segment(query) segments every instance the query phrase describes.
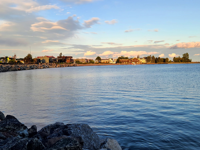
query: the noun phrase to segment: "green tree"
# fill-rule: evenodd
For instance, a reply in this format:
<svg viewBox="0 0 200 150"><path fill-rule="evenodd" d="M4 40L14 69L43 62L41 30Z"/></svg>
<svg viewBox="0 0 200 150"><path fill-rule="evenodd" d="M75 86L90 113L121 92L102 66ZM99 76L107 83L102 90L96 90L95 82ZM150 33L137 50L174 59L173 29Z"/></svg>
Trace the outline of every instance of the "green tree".
<svg viewBox="0 0 200 150"><path fill-rule="evenodd" d="M101 62L101 57L99 56L97 56L95 60L98 60L96 61Z"/></svg>
<svg viewBox="0 0 200 150"><path fill-rule="evenodd" d="M89 63L94 63L94 60L89 60Z"/></svg>
<svg viewBox="0 0 200 150"><path fill-rule="evenodd" d="M30 63L33 62L32 56L33 55L29 54L24 58L24 62L26 63Z"/></svg>
<svg viewBox="0 0 200 150"><path fill-rule="evenodd" d="M59 57L62 57L62 53L61 54L60 52Z"/></svg>
<svg viewBox="0 0 200 150"><path fill-rule="evenodd" d="M189 54L188 53L184 53L182 58L183 62L191 62L191 60L189 58Z"/></svg>
<svg viewBox="0 0 200 150"><path fill-rule="evenodd" d="M147 56L147 62L151 63L152 60L151 55L149 56Z"/></svg>
<svg viewBox="0 0 200 150"><path fill-rule="evenodd" d="M152 58L151 62L154 63L155 63L155 57L153 55Z"/></svg>
<svg viewBox="0 0 200 150"><path fill-rule="evenodd" d="M120 63L120 61L118 60L123 59L130 59L127 57L121 56L120 58L119 56L116 62L116 63Z"/></svg>

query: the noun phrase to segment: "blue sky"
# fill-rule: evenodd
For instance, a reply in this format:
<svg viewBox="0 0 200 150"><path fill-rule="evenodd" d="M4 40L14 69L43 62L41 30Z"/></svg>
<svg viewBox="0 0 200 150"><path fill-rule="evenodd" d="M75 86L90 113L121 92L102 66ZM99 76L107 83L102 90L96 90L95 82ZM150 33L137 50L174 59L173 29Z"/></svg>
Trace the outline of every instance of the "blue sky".
<svg viewBox="0 0 200 150"><path fill-rule="evenodd" d="M141 0L139 1L133 0L58 0L1 0L0 5L0 56L12 56L15 54L19 57L25 57L31 51L33 57L47 55L58 56L61 51L63 55L70 55L76 58L95 58L100 55L103 58L116 58L122 55L130 57L135 57L139 55L143 57L150 55L172 58L175 56L182 56L182 54L188 52L193 61L200 61L200 29L199 10L200 1L196 0L191 1L187 0L170 0L166 1L156 0Z"/></svg>

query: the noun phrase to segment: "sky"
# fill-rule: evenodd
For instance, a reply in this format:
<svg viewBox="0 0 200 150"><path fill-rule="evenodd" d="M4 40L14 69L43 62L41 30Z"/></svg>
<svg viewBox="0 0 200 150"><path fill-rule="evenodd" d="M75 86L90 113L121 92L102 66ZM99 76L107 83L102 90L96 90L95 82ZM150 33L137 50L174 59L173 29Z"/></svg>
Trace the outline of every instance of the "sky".
<svg viewBox="0 0 200 150"><path fill-rule="evenodd" d="M73 56L73 58L95 58L99 56L102 58L116 58L120 56L137 57L135 56L145 57L152 54L156 57L160 57L173 59L173 57L182 56L182 54L187 52L193 61L200 61L200 21L199 17L200 11L199 6L200 0L170 0L166 1L160 0L0 0L0 57L17 55L18 58L25 57L29 52L34 57L47 55L56 57L61 53L66 56Z"/></svg>

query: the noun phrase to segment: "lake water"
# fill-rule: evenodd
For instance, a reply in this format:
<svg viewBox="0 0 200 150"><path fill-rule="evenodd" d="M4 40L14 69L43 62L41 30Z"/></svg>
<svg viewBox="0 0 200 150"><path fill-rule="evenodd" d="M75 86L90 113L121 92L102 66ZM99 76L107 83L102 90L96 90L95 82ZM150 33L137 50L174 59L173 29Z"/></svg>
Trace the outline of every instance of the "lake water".
<svg viewBox="0 0 200 150"><path fill-rule="evenodd" d="M40 128L48 124L57 122L72 123L84 123L89 124L100 136L116 138L124 150L135 150L139 149L146 150L155 150L159 149L166 150L174 149L179 150L195 150L200 149L200 64L169 64L167 65L137 65L101 66L78 67L58 68L38 70L0 73L0 110L6 114L10 114L15 116L23 123L29 127L34 124Z"/></svg>

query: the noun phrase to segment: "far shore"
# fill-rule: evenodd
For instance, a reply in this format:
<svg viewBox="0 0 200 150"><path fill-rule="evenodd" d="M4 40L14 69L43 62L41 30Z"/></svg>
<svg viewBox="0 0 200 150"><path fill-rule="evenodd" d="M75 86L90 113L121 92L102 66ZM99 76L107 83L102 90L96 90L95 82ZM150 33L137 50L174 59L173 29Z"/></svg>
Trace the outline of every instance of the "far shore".
<svg viewBox="0 0 200 150"><path fill-rule="evenodd" d="M76 65L81 67L82 66L107 66L122 65L134 65L132 64L122 64L118 63L116 64L112 64L101 63L97 64L78 64ZM200 62L186 62L188 63L184 62L176 63L177 62L172 62L170 63L153 63L139 64L135 64L138 65L150 65L165 64L196 64L200 63Z"/></svg>

